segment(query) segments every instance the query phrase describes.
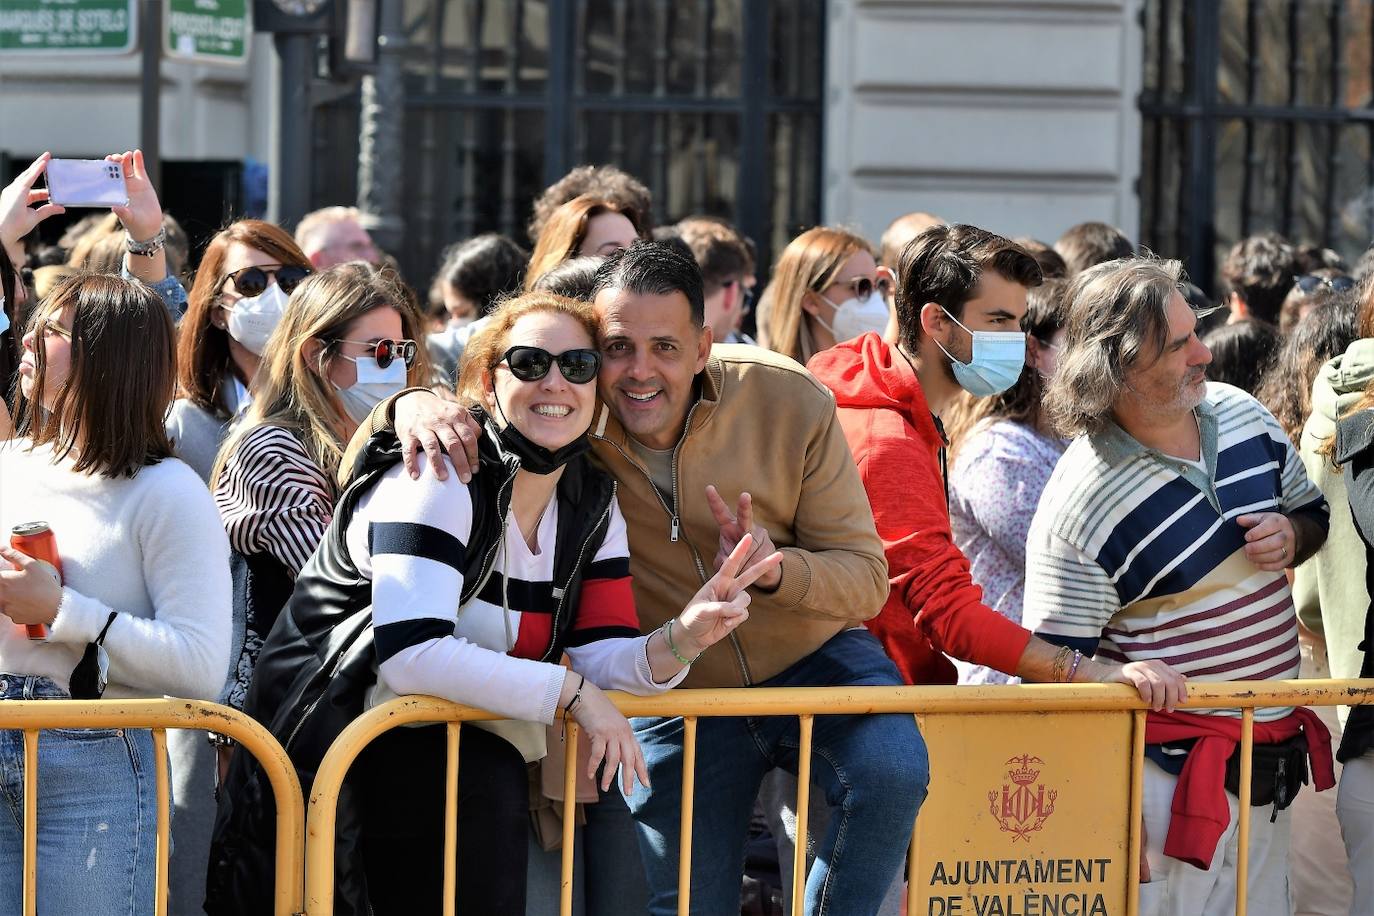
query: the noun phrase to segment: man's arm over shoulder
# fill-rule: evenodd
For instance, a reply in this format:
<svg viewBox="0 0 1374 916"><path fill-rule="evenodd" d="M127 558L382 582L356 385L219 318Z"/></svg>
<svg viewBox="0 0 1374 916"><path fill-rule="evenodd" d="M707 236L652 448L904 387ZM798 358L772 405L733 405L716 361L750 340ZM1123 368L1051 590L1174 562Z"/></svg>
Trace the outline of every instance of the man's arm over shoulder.
<svg viewBox="0 0 1374 916"><path fill-rule="evenodd" d="M940 469L918 440L895 429L886 434L881 430L871 430L867 446L859 456L859 468L887 559L891 589L912 614L917 625L937 649L960 659L1013 673L1031 634L982 603L982 589L972 581L968 561L952 540Z"/></svg>

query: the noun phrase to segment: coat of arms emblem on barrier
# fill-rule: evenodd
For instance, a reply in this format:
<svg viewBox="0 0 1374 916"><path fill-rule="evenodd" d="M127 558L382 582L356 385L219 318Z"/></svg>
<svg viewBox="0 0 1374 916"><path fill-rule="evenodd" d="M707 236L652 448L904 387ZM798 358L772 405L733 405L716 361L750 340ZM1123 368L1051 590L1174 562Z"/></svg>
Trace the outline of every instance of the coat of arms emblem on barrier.
<svg viewBox="0 0 1374 916"><path fill-rule="evenodd" d="M1030 834L1041 829L1045 820L1053 813L1058 792L1036 783L1045 764L1042 759L1028 754L1006 760L1006 778L1011 781L1002 785L1000 791L994 790L988 793L990 813L998 820L1001 831L1013 833L1013 842L1018 839L1029 842Z"/></svg>

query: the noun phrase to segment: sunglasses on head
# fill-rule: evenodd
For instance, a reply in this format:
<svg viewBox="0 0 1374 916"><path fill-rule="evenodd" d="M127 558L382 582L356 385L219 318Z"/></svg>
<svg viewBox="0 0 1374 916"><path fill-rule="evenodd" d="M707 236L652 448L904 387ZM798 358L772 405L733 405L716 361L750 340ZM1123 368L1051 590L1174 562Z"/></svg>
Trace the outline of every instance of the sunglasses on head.
<svg viewBox="0 0 1374 916"><path fill-rule="evenodd" d="M1324 285L1335 292L1344 292L1354 288L1356 284L1354 279L1348 276L1339 276L1330 278L1314 275L1303 275L1296 279L1295 284L1303 295L1310 294Z"/></svg>
<svg viewBox="0 0 1374 916"><path fill-rule="evenodd" d="M379 368L385 370L398 358L402 360L407 368L411 367L417 355L417 345L414 340L402 339L403 340L384 339L377 341L358 341L342 339L337 339L335 343L348 343L372 348L372 355L375 359Z"/></svg>
<svg viewBox="0 0 1374 916"><path fill-rule="evenodd" d="M254 297L264 293L270 282L270 278L275 277L276 282L283 292L289 295L310 273L309 269L292 265L283 266L254 266L241 269L227 275L226 280L231 281L238 293L246 297Z"/></svg>
<svg viewBox="0 0 1374 916"><path fill-rule="evenodd" d="M537 347L527 346L515 346L508 349L498 362L507 364L513 376L521 381L532 382L542 380L556 361L565 380L574 384L585 384L595 379L601 362L600 353L593 349L581 348L568 350L556 355Z"/></svg>
<svg viewBox="0 0 1374 916"><path fill-rule="evenodd" d="M890 281L885 277L879 277L876 281L868 277L855 277L848 281L838 281L832 285L848 286L854 298L866 302L876 289L880 293L885 296L890 292Z"/></svg>

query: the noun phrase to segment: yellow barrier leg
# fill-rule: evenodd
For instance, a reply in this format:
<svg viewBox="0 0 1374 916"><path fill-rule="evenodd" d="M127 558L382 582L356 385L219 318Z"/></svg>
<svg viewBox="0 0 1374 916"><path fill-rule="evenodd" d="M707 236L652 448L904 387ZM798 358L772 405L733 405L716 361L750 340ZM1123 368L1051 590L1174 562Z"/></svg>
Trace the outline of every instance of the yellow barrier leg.
<svg viewBox="0 0 1374 916"><path fill-rule="evenodd" d="M577 722L564 722L567 730L565 754L564 793L562 817L562 838L560 884L560 916L572 916L576 802L577 750L580 729Z"/></svg>
<svg viewBox="0 0 1374 916"><path fill-rule="evenodd" d="M796 808L796 840L794 846L793 865L792 916L801 916L804 910L804 891L806 880L806 853L808 842L808 821L812 738L814 719L813 715L805 714L799 717L799 756L797 777L798 789Z"/></svg>
<svg viewBox="0 0 1374 916"><path fill-rule="evenodd" d="M446 727L446 786L443 896L443 916L454 916L456 903L457 830L460 723L451 721Z"/></svg>
<svg viewBox="0 0 1374 916"><path fill-rule="evenodd" d="M37 890L37 861L36 846L38 791L37 775L38 763L38 731L26 729L24 733L24 822L23 845L23 906L24 916L36 916Z"/></svg>
<svg viewBox="0 0 1374 916"><path fill-rule="evenodd" d="M1236 869L1236 916L1246 916L1248 900L1249 831L1250 825L1254 708L1244 708L1242 712L1242 726L1240 752L1241 756L1238 808L1239 809L1237 862Z"/></svg>
<svg viewBox="0 0 1374 916"><path fill-rule="evenodd" d="M697 719L693 716L684 717L684 741L682 787L682 810L681 817L678 892L678 916L689 916L692 854L692 845Z"/></svg>
<svg viewBox="0 0 1374 916"><path fill-rule="evenodd" d="M1138 916L1139 903L1140 863L1144 856L1142 824L1143 806L1143 780L1146 716L1146 710L1138 710L1133 713L1133 742L1131 768L1131 781L1128 812L1129 823L1127 873L1127 916Z"/></svg>
<svg viewBox="0 0 1374 916"><path fill-rule="evenodd" d="M167 916L170 841L169 834L170 813L169 808L168 764L165 729L154 729L152 733L154 750L156 801L156 823L155 910L156 916Z"/></svg>

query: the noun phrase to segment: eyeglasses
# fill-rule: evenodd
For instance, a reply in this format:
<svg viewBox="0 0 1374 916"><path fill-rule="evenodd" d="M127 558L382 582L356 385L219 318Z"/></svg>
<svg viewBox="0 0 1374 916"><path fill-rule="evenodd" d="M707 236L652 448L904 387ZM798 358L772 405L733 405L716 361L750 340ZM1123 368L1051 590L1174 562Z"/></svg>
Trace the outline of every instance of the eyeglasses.
<svg viewBox="0 0 1374 916"><path fill-rule="evenodd" d="M585 384L595 379L601 363L601 355L597 350L583 348L571 349L555 355L541 348L529 346L515 346L508 349L497 363L506 363L514 377L525 382L539 381L546 376L556 361L565 380L574 384Z"/></svg>
<svg viewBox="0 0 1374 916"><path fill-rule="evenodd" d="M35 326L35 336L39 338L46 338L50 332L62 337L70 343L73 338L73 334L71 330L62 326L54 317L48 317L39 320Z"/></svg>
<svg viewBox="0 0 1374 916"><path fill-rule="evenodd" d="M254 297L263 293L269 285L269 278L275 278L277 285L288 295L311 273L309 269L292 265L279 266L250 266L226 275L226 282L232 282L237 292L246 297Z"/></svg>
<svg viewBox="0 0 1374 916"><path fill-rule="evenodd" d="M832 283L831 286L837 285L850 287L853 297L861 301L867 301L875 289L885 297L890 293L891 282L886 276L880 276L877 280L867 277L856 277L847 281Z"/></svg>
<svg viewBox="0 0 1374 916"><path fill-rule="evenodd" d="M348 343L372 348L372 355L375 359L379 368L385 370L398 358L402 359L406 367L410 368L413 364L417 354L417 345L414 340L404 339L400 340L384 339L377 341L358 341L342 339L336 339L334 343ZM344 355L349 359L355 358Z"/></svg>
<svg viewBox="0 0 1374 916"><path fill-rule="evenodd" d="M1308 274L1298 277L1295 282L1296 286L1304 296L1310 294L1322 286L1326 286L1334 292L1343 292L1353 289L1357 282L1350 276L1339 276L1331 278Z"/></svg>

